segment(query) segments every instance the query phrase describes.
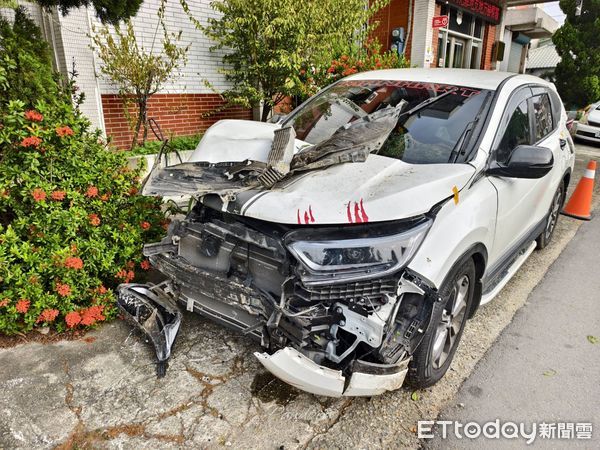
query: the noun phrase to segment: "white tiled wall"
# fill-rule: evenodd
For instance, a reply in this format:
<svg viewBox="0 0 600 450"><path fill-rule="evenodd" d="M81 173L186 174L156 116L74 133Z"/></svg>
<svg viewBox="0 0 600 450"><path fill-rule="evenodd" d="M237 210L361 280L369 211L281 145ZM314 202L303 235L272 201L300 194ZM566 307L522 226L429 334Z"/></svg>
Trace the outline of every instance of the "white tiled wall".
<svg viewBox="0 0 600 450"><path fill-rule="evenodd" d="M427 53L432 53L432 20L435 14L435 0L415 0L412 21L412 31L413 33L411 47L411 63L419 67L430 67L430 63L426 62ZM431 58L435 58L437 55L430 54Z"/></svg>
<svg viewBox="0 0 600 450"><path fill-rule="evenodd" d="M28 5L34 18L39 24L51 45L55 48L56 62L59 69L62 73L72 70L73 61L78 74L77 83L87 97L81 108L96 127L103 129L100 95L104 93L116 93L117 89L107 80L102 77L99 70L101 63L90 49L92 26L102 26L96 19L92 9L81 8L73 10L66 16L56 13L43 13L37 5ZM188 54L188 62L177 79L165 86L162 93L213 93L203 82L207 79L216 90L227 89L228 85L218 68L222 66L220 53L209 52L212 42L194 26L182 9L178 2L168 2L165 17L168 30L174 32L182 31L182 45L191 44ZM160 40L162 36L162 29L157 30L158 22L157 11L161 0L145 0L133 21L138 40L148 49L152 48L152 43L156 34L155 49L161 51ZM192 15L205 25L208 17L218 17L210 6L211 0L188 0Z"/></svg>

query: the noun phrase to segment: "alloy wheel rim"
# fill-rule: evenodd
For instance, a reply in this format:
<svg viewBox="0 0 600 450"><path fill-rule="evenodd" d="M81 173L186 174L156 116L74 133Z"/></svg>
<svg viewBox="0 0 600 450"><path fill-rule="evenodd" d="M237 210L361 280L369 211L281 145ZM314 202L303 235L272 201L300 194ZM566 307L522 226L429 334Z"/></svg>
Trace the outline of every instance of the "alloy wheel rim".
<svg viewBox="0 0 600 450"><path fill-rule="evenodd" d="M460 331L466 315L467 299L470 281L467 275L464 275L456 281L450 296L442 313L442 317L438 325L433 342L432 355L432 364L435 369L442 367L450 355L456 343L458 335Z"/></svg>
<svg viewBox="0 0 600 450"><path fill-rule="evenodd" d="M556 194L553 202L548 220L546 227L546 238L549 238L552 234L557 223L560 210L562 195L560 189Z"/></svg>

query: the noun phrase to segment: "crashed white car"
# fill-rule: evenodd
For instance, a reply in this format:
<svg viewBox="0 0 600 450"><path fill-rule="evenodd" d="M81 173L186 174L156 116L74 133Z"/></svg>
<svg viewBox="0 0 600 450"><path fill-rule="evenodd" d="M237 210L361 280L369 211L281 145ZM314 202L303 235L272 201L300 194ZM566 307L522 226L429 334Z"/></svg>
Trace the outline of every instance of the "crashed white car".
<svg viewBox="0 0 600 450"><path fill-rule="evenodd" d="M192 195L197 202L184 220L173 223L163 241L146 245L143 252L168 280L160 285L121 285L119 303L123 312L153 339L163 375L181 317L177 304L259 340L265 351L254 354L269 372L303 391L328 396L370 396L399 388L405 380L415 387L427 387L438 381L449 368L468 318L500 291L534 249L548 245L556 225L574 163L574 147L566 125L566 114L553 85L536 77L495 72L435 69L400 69L360 73L341 80L311 98L277 124L225 119L210 127L188 162L154 169L143 188L146 195Z"/></svg>

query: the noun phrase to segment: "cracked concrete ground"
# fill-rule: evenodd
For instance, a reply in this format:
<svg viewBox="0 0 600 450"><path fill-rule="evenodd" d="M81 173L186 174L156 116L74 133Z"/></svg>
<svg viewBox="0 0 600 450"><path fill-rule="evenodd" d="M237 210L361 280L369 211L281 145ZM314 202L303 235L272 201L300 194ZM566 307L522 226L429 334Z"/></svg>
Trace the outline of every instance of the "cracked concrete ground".
<svg viewBox="0 0 600 450"><path fill-rule="evenodd" d="M467 327L455 360L445 378L435 386L418 392L418 400L411 399L411 391L403 390L372 398L340 399L321 398L297 391L266 374L252 353L260 347L248 339L193 315L186 313L166 378L155 379L152 348L124 322L116 321L88 334L85 339L47 344L29 343L0 351L0 448L185 448L231 447L236 448L415 447L420 444L415 434L416 420L434 418L454 396L460 386L518 309L525 304L530 293L577 230L580 222L562 217L552 245L542 252L535 252L495 301L481 309ZM590 156L600 156L600 149L578 145L577 169L573 178L576 182ZM596 186L596 200L600 189Z"/></svg>

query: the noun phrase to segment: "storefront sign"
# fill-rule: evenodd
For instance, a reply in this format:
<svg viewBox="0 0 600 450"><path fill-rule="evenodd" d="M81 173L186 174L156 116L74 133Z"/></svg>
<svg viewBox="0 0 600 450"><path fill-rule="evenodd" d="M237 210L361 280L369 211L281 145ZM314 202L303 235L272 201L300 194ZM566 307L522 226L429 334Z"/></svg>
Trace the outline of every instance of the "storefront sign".
<svg viewBox="0 0 600 450"><path fill-rule="evenodd" d="M499 23L501 11L498 5L489 1L483 0L447 0L447 2L465 10L490 22L497 24Z"/></svg>
<svg viewBox="0 0 600 450"><path fill-rule="evenodd" d="M444 16L434 16L432 20L432 27L435 28L444 28L448 26L449 20L448 16L446 15L442 15Z"/></svg>

